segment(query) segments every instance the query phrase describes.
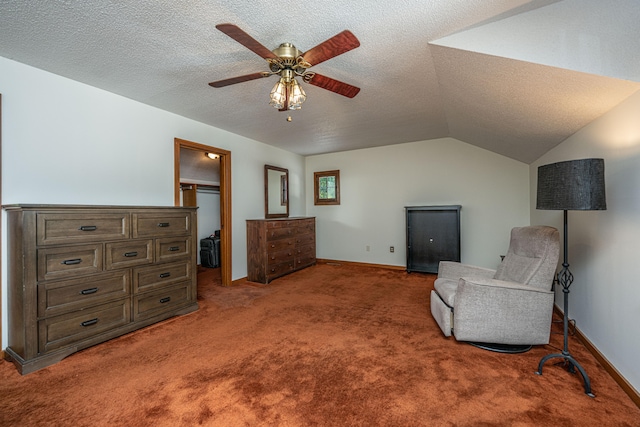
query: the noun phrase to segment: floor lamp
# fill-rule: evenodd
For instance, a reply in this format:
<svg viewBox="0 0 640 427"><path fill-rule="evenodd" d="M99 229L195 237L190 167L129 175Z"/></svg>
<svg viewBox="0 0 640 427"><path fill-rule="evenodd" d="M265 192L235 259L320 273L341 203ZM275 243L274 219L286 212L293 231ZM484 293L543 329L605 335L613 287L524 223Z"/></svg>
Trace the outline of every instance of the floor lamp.
<svg viewBox="0 0 640 427"><path fill-rule="evenodd" d="M538 167L537 209L548 210L564 210L564 258L561 271L557 275L558 283L562 286L564 295L564 314L563 318L564 336L564 347L561 353L549 354L541 359L536 373L541 376L543 367L546 361L556 358L562 358L567 366L570 373L575 373L576 368L583 377L585 392L588 396L593 397L589 377L583 368L571 355L568 348L568 321L569 317L568 306L569 287L573 281L573 276L569 270L568 255L568 231L567 210L606 210L606 204L604 178L604 159L582 159L555 163Z"/></svg>

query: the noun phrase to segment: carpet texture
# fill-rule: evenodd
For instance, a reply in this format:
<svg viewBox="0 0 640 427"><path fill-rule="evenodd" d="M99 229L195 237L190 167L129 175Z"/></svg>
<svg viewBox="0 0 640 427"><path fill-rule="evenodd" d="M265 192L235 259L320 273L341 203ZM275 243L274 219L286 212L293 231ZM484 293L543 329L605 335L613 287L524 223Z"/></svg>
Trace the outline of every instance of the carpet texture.
<svg viewBox="0 0 640 427"><path fill-rule="evenodd" d="M226 289L205 275L199 282L199 311L172 319L79 352L50 367L22 377L8 361L0 362L0 426L14 426L449 426L640 426L640 410L581 344L572 338L569 349L590 375L595 399L585 396L580 377L549 361L541 376L535 375L539 359L557 349L540 345L527 353L512 355L488 352L443 336L429 312L429 295L435 276L374 268L323 264L315 266L263 285L244 283ZM562 347L561 324L553 324L552 346Z"/></svg>

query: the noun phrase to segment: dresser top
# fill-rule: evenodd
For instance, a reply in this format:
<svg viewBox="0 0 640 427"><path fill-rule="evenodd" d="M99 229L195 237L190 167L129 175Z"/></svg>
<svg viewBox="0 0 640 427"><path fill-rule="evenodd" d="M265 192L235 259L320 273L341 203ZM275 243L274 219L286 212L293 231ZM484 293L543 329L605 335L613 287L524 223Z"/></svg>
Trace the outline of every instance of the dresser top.
<svg viewBox="0 0 640 427"><path fill-rule="evenodd" d="M295 217L275 218L266 218L250 219L245 220L247 221L285 221L296 220L311 219L315 219L315 217L303 216L299 216Z"/></svg>
<svg viewBox="0 0 640 427"><path fill-rule="evenodd" d="M58 209L71 210L89 210L98 209L105 210L109 209L114 210L129 210L142 209L146 210L148 209L161 210L184 209L197 210L197 207L164 206L141 206L119 205L74 205L52 204L8 204L1 207L6 210L54 210Z"/></svg>

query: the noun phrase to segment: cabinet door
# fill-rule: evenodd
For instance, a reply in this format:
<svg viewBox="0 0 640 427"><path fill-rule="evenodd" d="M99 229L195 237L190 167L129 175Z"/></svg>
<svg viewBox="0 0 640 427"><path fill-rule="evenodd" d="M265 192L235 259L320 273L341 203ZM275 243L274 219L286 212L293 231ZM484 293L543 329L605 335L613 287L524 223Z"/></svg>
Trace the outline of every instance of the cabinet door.
<svg viewBox="0 0 640 427"><path fill-rule="evenodd" d="M433 273L438 273L439 261L460 261L460 238L459 207L445 208L426 207L421 209L407 209L407 272L413 271Z"/></svg>

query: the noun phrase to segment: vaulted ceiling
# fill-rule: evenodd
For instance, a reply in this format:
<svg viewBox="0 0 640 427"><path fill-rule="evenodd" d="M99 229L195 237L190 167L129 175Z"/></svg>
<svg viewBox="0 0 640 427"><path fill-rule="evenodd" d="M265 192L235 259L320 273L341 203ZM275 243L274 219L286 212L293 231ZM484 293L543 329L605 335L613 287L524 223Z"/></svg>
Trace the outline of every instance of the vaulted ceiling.
<svg viewBox="0 0 640 427"><path fill-rule="evenodd" d="M636 0L529 0L369 0L293 2L206 0L107 1L103 0L28 2L20 0L0 1L0 56L23 63L302 155L317 154L431 139L450 136L528 164L640 89L640 3ZM300 111L280 112L267 104L276 77L254 80L222 88L209 87L211 81L269 70L264 60L214 27L221 23L234 23L270 50L288 41L304 52L347 28L360 40L360 47L315 66L311 70L361 88L361 92L351 99L302 82L308 97Z"/></svg>

